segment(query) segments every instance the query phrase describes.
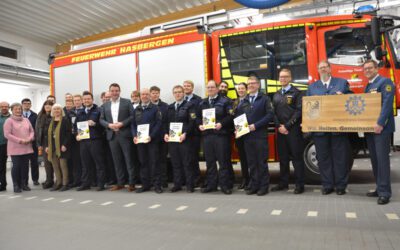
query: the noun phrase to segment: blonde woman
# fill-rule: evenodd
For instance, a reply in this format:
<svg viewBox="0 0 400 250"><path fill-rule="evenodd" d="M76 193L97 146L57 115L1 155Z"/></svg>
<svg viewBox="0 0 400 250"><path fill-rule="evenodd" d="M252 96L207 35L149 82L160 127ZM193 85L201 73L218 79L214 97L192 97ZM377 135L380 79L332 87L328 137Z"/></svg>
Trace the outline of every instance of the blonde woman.
<svg viewBox="0 0 400 250"><path fill-rule="evenodd" d="M48 159L52 164L56 178L55 185L49 191L64 191L68 190L67 183L68 185L68 173L67 158L69 154L70 149L71 133L72 129L71 124L68 118L66 117L62 107L60 104L53 104L51 111L51 115L52 119L47 132L48 132L46 147L45 151L47 152Z"/></svg>

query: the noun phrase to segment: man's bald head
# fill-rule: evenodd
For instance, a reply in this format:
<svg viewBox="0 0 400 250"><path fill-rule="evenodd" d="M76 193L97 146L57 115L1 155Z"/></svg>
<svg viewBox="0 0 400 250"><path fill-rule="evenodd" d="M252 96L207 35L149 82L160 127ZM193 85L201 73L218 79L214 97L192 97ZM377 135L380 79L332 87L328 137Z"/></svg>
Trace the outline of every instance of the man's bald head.
<svg viewBox="0 0 400 250"><path fill-rule="evenodd" d="M140 90L140 98L142 103L147 105L150 101L150 90L148 88L144 88Z"/></svg>
<svg viewBox="0 0 400 250"><path fill-rule="evenodd" d="M10 106L8 102L2 101L4 102L0 102L0 111L2 115L8 115L9 113L9 108Z"/></svg>

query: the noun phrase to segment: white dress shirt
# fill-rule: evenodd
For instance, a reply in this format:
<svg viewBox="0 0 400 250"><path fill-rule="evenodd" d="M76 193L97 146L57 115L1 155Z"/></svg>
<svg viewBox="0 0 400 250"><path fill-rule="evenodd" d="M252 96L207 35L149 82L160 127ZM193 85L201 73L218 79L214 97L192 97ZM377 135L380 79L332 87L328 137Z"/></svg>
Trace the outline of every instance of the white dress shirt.
<svg viewBox="0 0 400 250"><path fill-rule="evenodd" d="M119 108L120 102L120 96L115 102L111 100L111 111L113 122L113 123L117 123L118 121Z"/></svg>

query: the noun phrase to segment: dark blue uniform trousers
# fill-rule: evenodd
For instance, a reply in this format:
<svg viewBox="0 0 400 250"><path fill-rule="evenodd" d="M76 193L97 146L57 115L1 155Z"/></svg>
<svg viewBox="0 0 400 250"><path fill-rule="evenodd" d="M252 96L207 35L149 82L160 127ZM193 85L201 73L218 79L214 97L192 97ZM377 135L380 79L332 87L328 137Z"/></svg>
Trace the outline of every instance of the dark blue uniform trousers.
<svg viewBox="0 0 400 250"><path fill-rule="evenodd" d="M191 138L186 138L182 143L172 142L168 144L169 151L173 170L173 176L174 186L180 188L185 181L187 188L194 188L193 168L191 164L192 162L191 157L192 159L191 148L192 142Z"/></svg>
<svg viewBox="0 0 400 250"><path fill-rule="evenodd" d="M260 190L261 191L268 190L269 186L269 180L268 157L268 143L267 138L263 137L258 138L254 138L244 137L244 146L249 167L250 171L250 189L256 191Z"/></svg>
<svg viewBox="0 0 400 250"><path fill-rule="evenodd" d="M203 151L204 151L207 169L207 188L216 189L218 185L222 188L226 189L232 187L232 182L231 175L229 171L230 163L231 159L230 152L230 135L222 135L210 134L204 136L204 145ZM217 161L219 166L219 172L217 166Z"/></svg>
<svg viewBox="0 0 400 250"><path fill-rule="evenodd" d="M160 143L158 140L153 140L148 143L143 143L137 144L138 154L141 165L140 174L142 185L144 189L149 189L153 185L157 188L161 188L161 173L160 164L158 164Z"/></svg>
<svg viewBox="0 0 400 250"><path fill-rule="evenodd" d="M81 186L90 187L95 176L92 176L93 172L95 172L97 176L97 183L98 187L103 187L105 184L105 177L106 163L107 165L105 151L102 139L96 139L92 140L84 140L80 141L80 152L82 163L82 176L81 180L83 185ZM97 171L92 171L94 167Z"/></svg>
<svg viewBox="0 0 400 250"><path fill-rule="evenodd" d="M338 189L344 189L347 187L350 159L350 146L347 134L342 134L334 135L331 133L326 133L321 136L313 136L314 144L315 142L318 164L319 169L321 177L321 181L323 188L331 189L335 187Z"/></svg>
<svg viewBox="0 0 400 250"><path fill-rule="evenodd" d="M373 173L375 177L376 183L378 196L382 197L386 197L390 198L391 196L390 166L390 157L389 159L391 134L389 133L377 134L373 134L367 133L366 135L367 143L373 169Z"/></svg>

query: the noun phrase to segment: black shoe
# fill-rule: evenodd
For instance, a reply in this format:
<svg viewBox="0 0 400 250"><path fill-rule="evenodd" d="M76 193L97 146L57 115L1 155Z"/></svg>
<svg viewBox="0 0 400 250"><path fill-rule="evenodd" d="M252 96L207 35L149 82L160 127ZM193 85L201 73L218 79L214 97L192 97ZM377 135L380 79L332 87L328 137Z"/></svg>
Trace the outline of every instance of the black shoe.
<svg viewBox="0 0 400 250"><path fill-rule="evenodd" d="M366 193L366 196L369 197L378 197L378 194L376 190L371 192Z"/></svg>
<svg viewBox="0 0 400 250"><path fill-rule="evenodd" d="M232 190L228 188L221 188L221 192L227 195L228 195L232 194Z"/></svg>
<svg viewBox="0 0 400 250"><path fill-rule="evenodd" d="M30 191L32 190L28 187L30 186L23 186L22 189L24 191Z"/></svg>
<svg viewBox="0 0 400 250"><path fill-rule="evenodd" d="M259 190L257 193L257 196L263 196L269 193L268 189L261 189L263 190Z"/></svg>
<svg viewBox="0 0 400 250"><path fill-rule="evenodd" d="M14 193L21 193L22 191L20 187L16 186L14 188Z"/></svg>
<svg viewBox="0 0 400 250"><path fill-rule="evenodd" d="M106 183L107 186L111 186L116 185L117 182L115 181L110 181Z"/></svg>
<svg viewBox="0 0 400 250"><path fill-rule="evenodd" d="M246 191L246 194L249 195L257 194L258 190L252 189L250 189Z"/></svg>
<svg viewBox="0 0 400 250"><path fill-rule="evenodd" d="M336 192L337 195L342 195L346 194L346 190L344 189L337 189Z"/></svg>
<svg viewBox="0 0 400 250"><path fill-rule="evenodd" d="M151 190L148 188L141 187L141 188L136 189L136 193L141 193Z"/></svg>
<svg viewBox="0 0 400 250"><path fill-rule="evenodd" d="M88 190L91 188L88 186L81 186L77 188L76 191L81 191Z"/></svg>
<svg viewBox="0 0 400 250"><path fill-rule="evenodd" d="M59 190L61 192L63 192L69 190L69 187L66 185L62 186Z"/></svg>
<svg viewBox="0 0 400 250"><path fill-rule="evenodd" d="M294 194L300 194L304 193L305 190L304 187L296 187L294 190Z"/></svg>
<svg viewBox="0 0 400 250"><path fill-rule="evenodd" d="M378 198L377 203L377 204L382 205L388 204L390 200L390 198L388 197L382 197L382 196Z"/></svg>
<svg viewBox="0 0 400 250"><path fill-rule="evenodd" d="M321 192L322 192L323 195L327 195L331 194L334 190L333 188L323 188Z"/></svg>
<svg viewBox="0 0 400 250"><path fill-rule="evenodd" d="M171 188L170 191L171 192L173 193L179 191L183 189L181 187L177 187L175 186Z"/></svg>
<svg viewBox="0 0 400 250"><path fill-rule="evenodd" d="M164 183L163 185L162 183L162 188L168 188L168 183Z"/></svg>
<svg viewBox="0 0 400 250"><path fill-rule="evenodd" d="M1 186L0 189L0 191L6 191L6 187L5 186Z"/></svg>
<svg viewBox="0 0 400 250"><path fill-rule="evenodd" d="M279 184L271 188L271 190L272 192L279 191L287 190L288 189L288 185L283 185Z"/></svg>
<svg viewBox="0 0 400 250"><path fill-rule="evenodd" d="M104 191L105 189L104 185L100 185L102 186L98 186L96 189L96 191Z"/></svg>
<svg viewBox="0 0 400 250"><path fill-rule="evenodd" d="M244 179L240 185L238 187L239 190L244 189L247 187L248 183L248 181Z"/></svg>
<svg viewBox="0 0 400 250"><path fill-rule="evenodd" d="M33 181L34 186L37 186L41 184L37 181Z"/></svg>
<svg viewBox="0 0 400 250"><path fill-rule="evenodd" d="M208 193L217 191L217 189L208 187L203 188L201 189L201 193Z"/></svg>
<svg viewBox="0 0 400 250"><path fill-rule="evenodd" d="M42 188L45 189L47 189L53 187L54 183L48 183L44 182L46 183L42 184Z"/></svg>
<svg viewBox="0 0 400 250"><path fill-rule="evenodd" d="M161 187L155 187L154 191L158 194L164 193L163 192L163 191Z"/></svg>
<svg viewBox="0 0 400 250"><path fill-rule="evenodd" d="M56 191L60 189L61 189L62 186L61 185L59 186L53 186L50 190L51 192Z"/></svg>
<svg viewBox="0 0 400 250"><path fill-rule="evenodd" d="M194 188L190 187L188 188L186 188L187 193L193 193L194 192Z"/></svg>

